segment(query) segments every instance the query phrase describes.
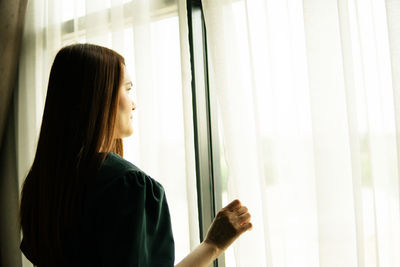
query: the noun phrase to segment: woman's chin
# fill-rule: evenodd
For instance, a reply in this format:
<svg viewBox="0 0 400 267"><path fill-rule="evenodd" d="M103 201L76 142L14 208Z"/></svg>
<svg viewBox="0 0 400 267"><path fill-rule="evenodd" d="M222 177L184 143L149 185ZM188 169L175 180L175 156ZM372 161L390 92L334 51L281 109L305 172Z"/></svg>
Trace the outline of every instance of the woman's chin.
<svg viewBox="0 0 400 267"><path fill-rule="evenodd" d="M120 132L120 134L117 134L115 138L120 139L126 138L131 136L131 134L132 136L134 132L133 128L130 128L130 129L123 132Z"/></svg>
<svg viewBox="0 0 400 267"><path fill-rule="evenodd" d="M129 136L133 135L134 131L132 127L131 129L128 130L130 131L127 131L124 137L131 137Z"/></svg>

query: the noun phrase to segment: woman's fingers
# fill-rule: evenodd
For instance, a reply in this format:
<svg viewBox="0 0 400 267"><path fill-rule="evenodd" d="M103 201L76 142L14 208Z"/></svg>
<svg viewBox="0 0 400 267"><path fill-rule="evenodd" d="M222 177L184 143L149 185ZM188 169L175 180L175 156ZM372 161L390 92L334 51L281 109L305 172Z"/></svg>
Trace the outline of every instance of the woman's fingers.
<svg viewBox="0 0 400 267"><path fill-rule="evenodd" d="M241 202L237 199L235 200L234 200L225 207L227 209L231 211L233 211L239 209L241 206Z"/></svg>
<svg viewBox="0 0 400 267"><path fill-rule="evenodd" d="M224 208L229 211L229 213L228 218L229 216L232 222L236 222L239 226L241 226L249 222L251 217L250 213L248 212L248 208L245 206L241 206L241 204L239 200L234 200Z"/></svg>
<svg viewBox="0 0 400 267"><path fill-rule="evenodd" d="M240 223L241 226L244 223L248 223L250 221L251 217L250 213L246 213L241 215L238 217L238 219Z"/></svg>
<svg viewBox="0 0 400 267"><path fill-rule="evenodd" d="M251 224L253 223L249 222L244 224L241 226L241 231L244 232L248 230L252 230L253 225Z"/></svg>
<svg viewBox="0 0 400 267"><path fill-rule="evenodd" d="M239 216L244 214L248 212L248 208L244 206L241 206L240 208L236 210L236 212Z"/></svg>

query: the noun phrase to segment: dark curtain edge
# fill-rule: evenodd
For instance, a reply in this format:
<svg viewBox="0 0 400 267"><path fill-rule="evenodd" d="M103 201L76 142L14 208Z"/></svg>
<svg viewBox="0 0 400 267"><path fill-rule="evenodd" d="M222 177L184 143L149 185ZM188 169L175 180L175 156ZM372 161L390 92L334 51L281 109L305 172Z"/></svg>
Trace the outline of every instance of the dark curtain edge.
<svg viewBox="0 0 400 267"><path fill-rule="evenodd" d="M17 118L16 109L17 103L13 100L17 92L18 68L21 51L26 11L28 0L2 0L0 3L0 41L0 55L2 58L0 69L0 138L0 266L15 267L22 267L22 260L21 253L19 249L20 237L18 214L19 212L19 192L17 170L16 131L15 127Z"/></svg>
<svg viewBox="0 0 400 267"><path fill-rule="evenodd" d="M1 27L4 29L0 29L0 40L11 40L8 42L1 42L0 49L0 54L2 57L10 53L9 57L15 64L10 64L8 60L3 60L4 66L0 66L3 74L0 74L1 81L0 94L2 96L0 102L0 147L2 146L4 141L8 118L11 111L11 105L13 92L16 88L18 73L18 66L22 45L23 31L28 0L19 0L17 4L12 0L7 1L3 0L0 3L0 15ZM18 16L13 26L14 15ZM11 2L14 2L14 6L12 4L6 5ZM16 4L19 7L12 9ZM13 28L10 30L7 28L9 27ZM15 10L17 12L11 12Z"/></svg>
<svg viewBox="0 0 400 267"><path fill-rule="evenodd" d="M16 117L15 109L11 108L10 115L7 119L6 128L4 135L4 141L0 151L0 212L1 216L0 223L0 266L15 267L22 267L22 260L21 253L19 249L20 238L19 223L19 192L17 170L17 165L16 138L15 134L16 130L14 126ZM9 106L14 107L13 103Z"/></svg>

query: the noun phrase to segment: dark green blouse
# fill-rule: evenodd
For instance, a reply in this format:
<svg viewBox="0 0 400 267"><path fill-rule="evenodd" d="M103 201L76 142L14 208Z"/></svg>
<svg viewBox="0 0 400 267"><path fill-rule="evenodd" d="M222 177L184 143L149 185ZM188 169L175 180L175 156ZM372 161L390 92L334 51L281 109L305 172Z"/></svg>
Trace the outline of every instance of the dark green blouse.
<svg viewBox="0 0 400 267"><path fill-rule="evenodd" d="M174 243L168 206L163 187L158 183L138 168L115 153L109 153L92 186L88 190L84 203L84 211L81 223L76 232L70 236L69 247L67 254L71 255L70 266L108 266L112 267L155 266L174 266Z"/></svg>

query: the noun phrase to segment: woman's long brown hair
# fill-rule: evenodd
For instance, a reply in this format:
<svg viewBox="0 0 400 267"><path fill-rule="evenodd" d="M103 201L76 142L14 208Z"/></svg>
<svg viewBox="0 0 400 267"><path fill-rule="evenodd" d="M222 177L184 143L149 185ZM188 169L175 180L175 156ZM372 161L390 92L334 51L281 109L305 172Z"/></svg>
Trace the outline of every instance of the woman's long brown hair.
<svg viewBox="0 0 400 267"><path fill-rule="evenodd" d="M92 179L103 162L108 152L114 152L122 155L122 140L114 138L114 130L118 105L119 89L121 84L124 62L123 57L111 50L103 47L87 44L76 44L62 48L57 54L51 69L43 117L35 159L23 186L20 210L20 221L26 250L38 266L62 266L65 261L63 253L63 245L68 234L79 220L85 188Z"/></svg>

